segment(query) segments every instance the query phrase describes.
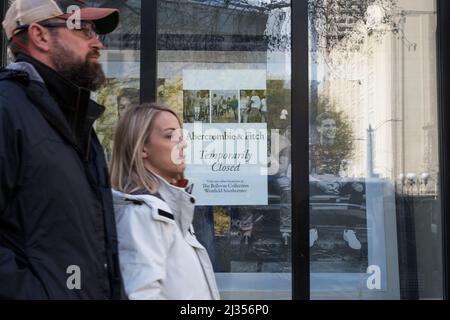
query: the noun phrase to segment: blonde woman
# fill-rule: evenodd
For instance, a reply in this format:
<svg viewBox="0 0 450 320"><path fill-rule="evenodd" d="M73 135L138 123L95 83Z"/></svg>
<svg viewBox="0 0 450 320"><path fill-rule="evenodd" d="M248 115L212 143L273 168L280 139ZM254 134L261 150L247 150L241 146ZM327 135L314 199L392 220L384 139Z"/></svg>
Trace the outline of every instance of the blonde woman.
<svg viewBox="0 0 450 320"><path fill-rule="evenodd" d="M185 167L183 151L185 146L181 133L181 123L176 114L167 108L153 104L130 107L123 115L117 127L111 165L111 172L119 246L120 266L124 282L125 290L129 299L140 299L202 300L219 299L213 268L206 250L196 239L192 225L195 200L188 190L192 190L192 186L181 178Z"/></svg>

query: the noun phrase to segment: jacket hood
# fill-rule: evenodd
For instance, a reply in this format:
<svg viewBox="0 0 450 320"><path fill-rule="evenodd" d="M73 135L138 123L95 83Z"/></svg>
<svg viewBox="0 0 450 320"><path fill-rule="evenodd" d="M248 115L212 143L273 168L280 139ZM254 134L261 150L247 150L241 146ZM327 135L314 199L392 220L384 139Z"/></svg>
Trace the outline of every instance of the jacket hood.
<svg viewBox="0 0 450 320"><path fill-rule="evenodd" d="M155 194L129 194L125 193L112 189L112 190L114 205L118 207L125 206L133 202L145 203L149 206L153 205L155 201L154 198L156 198L162 201L164 201L159 195Z"/></svg>
<svg viewBox="0 0 450 320"><path fill-rule="evenodd" d="M117 191L113 189L113 194L114 206L117 208L130 204L132 200L143 202L151 207L155 200L155 197L162 201L171 209L171 213L174 215L175 221L184 235L187 232L193 220L196 198L190 194L193 188L193 184L190 184L185 188L174 186L158 175L155 175L158 179L160 186L157 194L129 194Z"/></svg>
<svg viewBox="0 0 450 320"><path fill-rule="evenodd" d="M27 62L16 62L8 65L5 69L5 71L10 70L27 72L29 80L34 81L41 82L39 83L44 83L43 79L37 71L35 67L31 64Z"/></svg>

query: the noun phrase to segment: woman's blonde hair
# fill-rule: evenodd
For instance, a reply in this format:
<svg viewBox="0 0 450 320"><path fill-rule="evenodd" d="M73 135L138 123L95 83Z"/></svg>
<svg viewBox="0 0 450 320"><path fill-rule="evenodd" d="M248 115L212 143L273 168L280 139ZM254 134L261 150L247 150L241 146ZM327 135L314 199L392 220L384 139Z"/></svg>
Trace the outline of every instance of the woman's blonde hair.
<svg viewBox="0 0 450 320"><path fill-rule="evenodd" d="M174 111L164 106L153 103L130 107L121 117L116 129L110 171L112 187L118 191L126 193L132 193L141 190L145 190L151 193L157 192L159 187L158 181L155 175L145 167L143 159L141 155L144 147L148 142L148 139L153 130L155 117L161 112L168 112L172 114L177 118L181 126L181 121Z"/></svg>

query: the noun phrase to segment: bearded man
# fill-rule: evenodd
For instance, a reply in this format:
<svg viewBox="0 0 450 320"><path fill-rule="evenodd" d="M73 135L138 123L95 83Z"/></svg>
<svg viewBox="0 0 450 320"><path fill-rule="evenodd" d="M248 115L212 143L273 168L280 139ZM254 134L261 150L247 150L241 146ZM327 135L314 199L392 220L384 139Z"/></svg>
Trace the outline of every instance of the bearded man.
<svg viewBox="0 0 450 320"><path fill-rule="evenodd" d="M89 7L81 0L15 0L9 8L2 25L8 39L10 49L16 60L0 72L0 299L121 299L123 295L117 252L117 240L108 172L102 149L93 128L93 123L105 109L90 99L90 92L99 89L106 79L98 60L103 46L97 35L112 32L118 25L120 13L115 9Z"/></svg>

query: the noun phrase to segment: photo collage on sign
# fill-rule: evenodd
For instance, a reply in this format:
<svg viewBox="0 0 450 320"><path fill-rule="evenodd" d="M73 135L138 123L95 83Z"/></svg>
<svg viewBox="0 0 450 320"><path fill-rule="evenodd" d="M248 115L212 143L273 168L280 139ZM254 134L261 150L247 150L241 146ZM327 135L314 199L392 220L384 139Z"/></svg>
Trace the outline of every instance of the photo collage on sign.
<svg viewBox="0 0 450 320"><path fill-rule="evenodd" d="M261 90L249 89L247 90L183 90L183 119L185 123L192 123L196 122L209 123L267 123L267 115L266 90Z"/></svg>

